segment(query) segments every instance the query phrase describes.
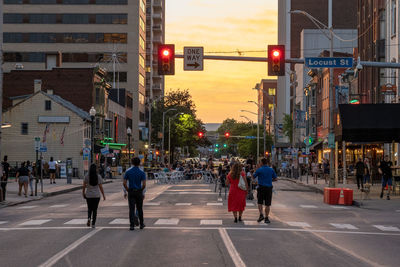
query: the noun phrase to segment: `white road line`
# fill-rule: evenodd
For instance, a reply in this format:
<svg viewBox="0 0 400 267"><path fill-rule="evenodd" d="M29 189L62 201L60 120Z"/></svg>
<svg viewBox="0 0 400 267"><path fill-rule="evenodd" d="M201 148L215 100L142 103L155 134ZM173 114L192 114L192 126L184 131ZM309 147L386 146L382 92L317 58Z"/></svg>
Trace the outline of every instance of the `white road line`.
<svg viewBox="0 0 400 267"><path fill-rule="evenodd" d="M255 226L261 226L259 225L263 226L267 226L270 224L263 223L265 222L259 223L256 221L249 221L245 220L244 223L244 224L249 226L253 226L257 225Z"/></svg>
<svg viewBox="0 0 400 267"><path fill-rule="evenodd" d="M153 224L158 225L177 225L179 223L179 219L177 218L173 218L169 219L159 219Z"/></svg>
<svg viewBox="0 0 400 267"><path fill-rule="evenodd" d="M350 224L344 224L330 223L330 225L334 226L336 228L340 229L344 229L357 230L358 228Z"/></svg>
<svg viewBox="0 0 400 267"><path fill-rule="evenodd" d="M350 209L348 207L342 206L330 206L331 208L336 209Z"/></svg>
<svg viewBox="0 0 400 267"><path fill-rule="evenodd" d="M28 226L41 225L50 221L51 221L51 219L48 219L44 220L31 220L24 222L18 225L23 226Z"/></svg>
<svg viewBox="0 0 400 267"><path fill-rule="evenodd" d="M16 208L18 209L32 209L37 207L39 206L23 206L21 207Z"/></svg>
<svg viewBox="0 0 400 267"><path fill-rule="evenodd" d="M308 223L304 222L286 222L289 226L298 227L311 227Z"/></svg>
<svg viewBox="0 0 400 267"><path fill-rule="evenodd" d="M0 225L3 224L5 224L9 222L7 221L0 221Z"/></svg>
<svg viewBox="0 0 400 267"><path fill-rule="evenodd" d="M175 195L184 195L188 194L193 195L215 195L219 193L217 192L165 192L162 194Z"/></svg>
<svg viewBox="0 0 400 267"><path fill-rule="evenodd" d="M218 198L218 201L223 201L222 198Z"/></svg>
<svg viewBox="0 0 400 267"><path fill-rule="evenodd" d="M160 202L147 202L143 204L145 205L143 206L160 206Z"/></svg>
<svg viewBox="0 0 400 267"><path fill-rule="evenodd" d="M251 206L255 206L255 204L253 203L245 203L247 204L245 205L250 207Z"/></svg>
<svg viewBox="0 0 400 267"><path fill-rule="evenodd" d="M87 206L87 204L83 204L78 207L80 208L86 208Z"/></svg>
<svg viewBox="0 0 400 267"><path fill-rule="evenodd" d="M200 225L222 225L222 220L201 220L200 223Z"/></svg>
<svg viewBox="0 0 400 267"><path fill-rule="evenodd" d="M87 223L87 219L73 219L69 221L64 223L64 224L69 225L78 225L85 224Z"/></svg>
<svg viewBox="0 0 400 267"><path fill-rule="evenodd" d="M212 190L210 189L170 189L166 190L166 192L212 192Z"/></svg>
<svg viewBox="0 0 400 267"><path fill-rule="evenodd" d="M118 203L114 203L110 206L118 207L121 207L128 206L128 203L126 202L116 202Z"/></svg>
<svg viewBox="0 0 400 267"><path fill-rule="evenodd" d="M49 207L51 208L61 208L69 206L68 204L61 204L59 205L53 205Z"/></svg>
<svg viewBox="0 0 400 267"><path fill-rule="evenodd" d="M400 230L398 227L391 226L377 225L372 225L376 228L382 231L388 231L399 232Z"/></svg>
<svg viewBox="0 0 400 267"><path fill-rule="evenodd" d="M207 203L207 206L223 206L223 203Z"/></svg>
<svg viewBox="0 0 400 267"><path fill-rule="evenodd" d="M300 205L301 208L314 208L312 209L317 208L319 208L317 206L313 205Z"/></svg>
<svg viewBox="0 0 400 267"><path fill-rule="evenodd" d="M229 254L230 255L233 262L236 267L244 267L246 266L242 259L241 259L240 255L233 244L225 228L220 228L219 231L221 237Z"/></svg>
<svg viewBox="0 0 400 267"><path fill-rule="evenodd" d="M109 224L114 225L129 225L130 223L129 219L114 219L114 220L109 223Z"/></svg>
<svg viewBox="0 0 400 267"><path fill-rule="evenodd" d="M45 262L42 264L38 266L41 267L50 267L54 265L62 258L72 251L84 242L97 233L102 229L95 229L82 237L67 247L56 254Z"/></svg>
<svg viewBox="0 0 400 267"><path fill-rule="evenodd" d="M191 203L176 203L175 206L190 206L193 204Z"/></svg>

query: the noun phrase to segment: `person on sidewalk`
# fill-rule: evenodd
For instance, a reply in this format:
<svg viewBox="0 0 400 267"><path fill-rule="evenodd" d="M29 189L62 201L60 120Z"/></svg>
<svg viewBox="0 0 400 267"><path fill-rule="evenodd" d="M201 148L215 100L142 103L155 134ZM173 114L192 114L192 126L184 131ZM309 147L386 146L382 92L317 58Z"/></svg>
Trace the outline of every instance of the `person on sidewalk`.
<svg viewBox="0 0 400 267"><path fill-rule="evenodd" d="M359 157L355 167L356 167L356 177L358 190L360 190L360 183L361 185L361 189L363 190L364 188L363 183L363 179L365 172L365 167L364 162L363 162L361 157Z"/></svg>
<svg viewBox="0 0 400 267"><path fill-rule="evenodd" d="M248 190L248 185L246 181L245 173L242 169L241 163L235 163L232 168L230 172L227 176L225 184L227 185L231 185L229 190L228 201L228 212L233 212L234 218L235 223L242 221L242 215L246 205L246 198ZM244 181L246 186L246 190L243 190L238 187L241 178ZM238 217L239 214L239 219Z"/></svg>
<svg viewBox="0 0 400 267"><path fill-rule="evenodd" d="M56 181L55 183L55 178L57 166L57 162L53 160L53 157L51 157L49 163L48 162L49 167L50 179L50 184L54 183L55 185Z"/></svg>
<svg viewBox="0 0 400 267"><path fill-rule="evenodd" d="M97 166L95 164L91 164L89 171L89 174L85 176L83 183L83 198L86 199L88 210L88 217L87 226L90 227L95 228L96 221L97 217L97 211L100 200L100 191L105 202L106 199L102 184L102 179L97 170Z"/></svg>
<svg viewBox="0 0 400 267"><path fill-rule="evenodd" d="M130 224L130 231L134 230L135 222L135 206L138 211L140 225L140 229L142 229L146 226L144 225L143 212L143 191L146 187L146 176L144 172L139 168L140 162L140 158L136 157L132 159L133 167L127 170L124 176L123 186L128 193L129 214Z"/></svg>
<svg viewBox="0 0 400 267"><path fill-rule="evenodd" d="M28 159L27 163L27 167L30 173L29 178L29 185L31 192L30 196L33 196L33 192L34 192L32 183L34 180L33 171L33 167Z"/></svg>
<svg viewBox="0 0 400 267"><path fill-rule="evenodd" d="M253 176L254 178L258 178L258 185L257 192L258 206L260 215L257 222L261 222L263 219L265 223L271 223L268 217L270 212L270 208L272 199L272 188L273 190L272 182L277 180L277 176L273 169L267 166L268 162L268 159L262 157L261 162L261 167L257 169ZM263 203L265 206L265 216L264 218L263 211Z"/></svg>
<svg viewBox="0 0 400 267"><path fill-rule="evenodd" d="M325 180L325 184L329 183L328 182L330 171L330 165L329 160L325 158L323 162L323 175Z"/></svg>
<svg viewBox="0 0 400 267"><path fill-rule="evenodd" d="M27 197L28 189L28 185L30 173L24 162L22 162L21 166L18 170L16 174L16 178L18 179L19 188L18 195L21 196L22 187L24 187L24 193L25 197Z"/></svg>
<svg viewBox="0 0 400 267"><path fill-rule="evenodd" d="M314 184L317 184L318 182L319 165L317 161L317 159L313 159L313 161L311 165L313 178Z"/></svg>
<svg viewBox="0 0 400 267"><path fill-rule="evenodd" d="M5 155L2 164L2 174L0 174L1 176L1 186L3 194L3 200L6 200L6 189L8 181L10 166L8 162L8 157L9 156Z"/></svg>
<svg viewBox="0 0 400 267"><path fill-rule="evenodd" d="M364 160L365 171L364 178L364 184L369 184L371 181L371 166L368 158L366 157Z"/></svg>
<svg viewBox="0 0 400 267"><path fill-rule="evenodd" d="M380 162L378 171L382 176L382 190L380 196L380 198L383 198L385 187L388 186L387 195L387 200L390 200L390 192L392 189L392 168L393 164L390 160L389 162L389 156L387 155L385 155L384 160Z"/></svg>

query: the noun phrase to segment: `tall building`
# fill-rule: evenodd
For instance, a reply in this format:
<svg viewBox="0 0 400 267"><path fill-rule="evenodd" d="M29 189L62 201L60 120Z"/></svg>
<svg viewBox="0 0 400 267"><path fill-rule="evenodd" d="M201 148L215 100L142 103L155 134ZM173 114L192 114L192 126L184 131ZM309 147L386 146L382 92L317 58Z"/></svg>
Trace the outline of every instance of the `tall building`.
<svg viewBox="0 0 400 267"><path fill-rule="evenodd" d="M125 125L132 128L133 145L137 154L142 145L140 132L145 128L145 70L146 10L144 0L133 1L123 0L4 0L3 9L3 31L4 71L8 72L17 68L32 70L38 70L49 69L61 65L66 68L92 67L99 66L116 75L111 78L113 87L125 89L132 94L132 125Z"/></svg>
<svg viewBox="0 0 400 267"><path fill-rule="evenodd" d="M258 88L258 103L260 104L259 108L260 119L260 123L265 122L266 131L270 134L274 134L274 129L273 125L275 112L276 97L277 79L262 79L260 83L256 84L256 88Z"/></svg>

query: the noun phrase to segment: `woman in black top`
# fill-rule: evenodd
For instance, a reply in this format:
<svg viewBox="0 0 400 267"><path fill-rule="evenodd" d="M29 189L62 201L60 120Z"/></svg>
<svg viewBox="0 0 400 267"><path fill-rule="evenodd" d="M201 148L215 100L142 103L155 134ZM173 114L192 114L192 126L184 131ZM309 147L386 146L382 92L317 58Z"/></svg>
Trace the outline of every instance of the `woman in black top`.
<svg viewBox="0 0 400 267"><path fill-rule="evenodd" d="M19 185L19 191L18 195L21 196L22 186L24 186L24 192L26 198L27 196L28 188L28 184L29 180L30 172L26 166L25 167L25 162L23 162L17 172L16 177L18 179Z"/></svg>

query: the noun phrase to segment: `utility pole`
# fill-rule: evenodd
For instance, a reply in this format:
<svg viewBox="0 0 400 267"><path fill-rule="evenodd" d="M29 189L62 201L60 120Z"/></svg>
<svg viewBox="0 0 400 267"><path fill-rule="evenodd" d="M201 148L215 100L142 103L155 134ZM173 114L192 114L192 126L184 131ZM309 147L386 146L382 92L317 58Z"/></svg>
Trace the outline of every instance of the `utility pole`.
<svg viewBox="0 0 400 267"><path fill-rule="evenodd" d="M264 106L263 108L263 153L264 151L263 157L265 157L266 153L266 110Z"/></svg>

